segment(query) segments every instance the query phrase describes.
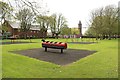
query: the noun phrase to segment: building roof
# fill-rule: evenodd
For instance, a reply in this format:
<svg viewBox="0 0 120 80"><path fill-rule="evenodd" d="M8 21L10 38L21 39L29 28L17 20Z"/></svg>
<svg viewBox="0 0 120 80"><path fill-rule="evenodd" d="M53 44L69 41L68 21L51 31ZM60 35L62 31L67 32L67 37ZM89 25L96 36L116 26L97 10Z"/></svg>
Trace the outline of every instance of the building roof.
<svg viewBox="0 0 120 80"><path fill-rule="evenodd" d="M31 25L33 26L29 29L34 30L40 30L39 25Z"/></svg>
<svg viewBox="0 0 120 80"><path fill-rule="evenodd" d="M13 28L20 28L20 23L18 22L9 22L10 26Z"/></svg>
<svg viewBox="0 0 120 80"><path fill-rule="evenodd" d="M20 22L9 22L10 26L13 28L20 28ZM35 25L31 25L31 28L29 29L34 30L40 30L39 25L37 24Z"/></svg>

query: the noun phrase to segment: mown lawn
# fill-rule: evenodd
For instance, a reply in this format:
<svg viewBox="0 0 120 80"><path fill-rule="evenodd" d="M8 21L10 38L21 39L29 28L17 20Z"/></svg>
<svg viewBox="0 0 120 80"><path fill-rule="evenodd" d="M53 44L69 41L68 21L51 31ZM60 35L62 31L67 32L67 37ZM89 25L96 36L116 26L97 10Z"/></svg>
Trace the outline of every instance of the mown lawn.
<svg viewBox="0 0 120 80"><path fill-rule="evenodd" d="M32 42L36 42L37 43L17 44L2 45L2 77L5 78L114 78L118 77L118 40L102 40L95 44L68 44L68 48L77 49L96 50L97 52L91 55L71 64L64 66L62 66L47 62L31 58L17 54L15 54L8 51L22 50L34 48L41 48L41 40L39 39L32 39ZM69 39L70 40L62 39L49 39L47 40L56 41L61 41L65 42L68 41L72 41Z"/></svg>

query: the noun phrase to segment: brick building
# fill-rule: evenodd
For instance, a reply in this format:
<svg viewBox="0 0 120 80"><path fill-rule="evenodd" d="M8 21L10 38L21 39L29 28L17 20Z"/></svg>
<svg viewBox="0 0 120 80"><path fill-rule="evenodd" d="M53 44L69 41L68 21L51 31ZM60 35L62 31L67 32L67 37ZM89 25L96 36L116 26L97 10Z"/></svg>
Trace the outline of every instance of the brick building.
<svg viewBox="0 0 120 80"><path fill-rule="evenodd" d="M16 35L20 37L18 38L24 38L24 37L26 33L26 37L29 38L29 37L34 38L43 38L41 37L47 36L47 32L43 33L40 31L39 26L40 25L33 25L31 26L29 31L25 32L22 32L20 29L20 23L18 22L14 22L6 21L2 24L5 25L2 27L6 27L6 32L8 32L12 35L10 36L15 36Z"/></svg>

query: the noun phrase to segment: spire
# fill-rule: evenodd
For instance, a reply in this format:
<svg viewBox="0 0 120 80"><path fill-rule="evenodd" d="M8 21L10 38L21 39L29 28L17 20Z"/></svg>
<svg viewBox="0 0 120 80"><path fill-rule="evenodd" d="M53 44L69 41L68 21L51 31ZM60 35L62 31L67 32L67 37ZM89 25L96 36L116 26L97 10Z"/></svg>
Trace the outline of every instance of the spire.
<svg viewBox="0 0 120 80"><path fill-rule="evenodd" d="M79 25L81 25L81 21L79 19Z"/></svg>
<svg viewBox="0 0 120 80"><path fill-rule="evenodd" d="M78 26L79 31L80 35L81 38L82 35L82 25L81 21L79 21Z"/></svg>

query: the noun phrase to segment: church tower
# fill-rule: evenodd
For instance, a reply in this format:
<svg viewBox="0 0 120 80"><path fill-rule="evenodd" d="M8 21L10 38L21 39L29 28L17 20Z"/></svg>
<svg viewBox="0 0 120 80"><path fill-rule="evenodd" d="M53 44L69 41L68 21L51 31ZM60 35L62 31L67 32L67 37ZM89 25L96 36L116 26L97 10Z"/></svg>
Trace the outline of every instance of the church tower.
<svg viewBox="0 0 120 80"><path fill-rule="evenodd" d="M78 24L79 34L80 32L80 37L82 37L82 24L80 20Z"/></svg>

